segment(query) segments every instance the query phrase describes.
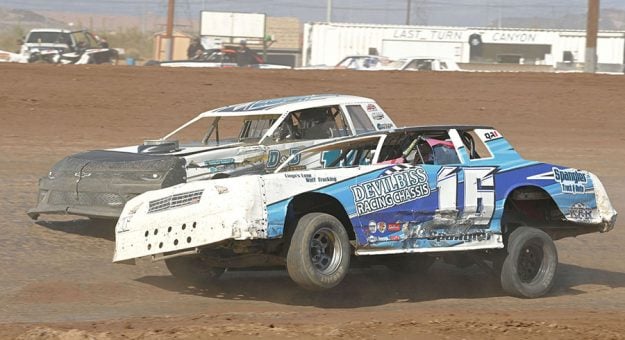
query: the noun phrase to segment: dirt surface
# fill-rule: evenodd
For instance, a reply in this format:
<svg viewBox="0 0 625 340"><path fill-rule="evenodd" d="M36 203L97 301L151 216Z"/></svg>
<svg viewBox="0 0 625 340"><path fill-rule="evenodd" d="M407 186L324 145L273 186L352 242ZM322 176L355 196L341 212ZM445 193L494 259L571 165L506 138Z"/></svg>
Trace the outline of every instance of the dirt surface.
<svg viewBox="0 0 625 340"><path fill-rule="evenodd" d="M327 293L312 293L299 289L283 271L227 273L216 286L188 287L175 282L162 264L142 260L135 267L111 263L114 245L112 226L77 218L43 217L44 221L32 222L24 212L35 204L38 177L46 174L54 162L69 154L84 150L136 144L148 138L160 137L202 111L224 105L266 98L315 93L342 93L373 97L401 125L473 123L496 126L525 157L591 170L602 179L617 211L625 212L625 136L621 133L625 123L625 76L528 73L415 73L336 71L212 70L131 67L24 65L0 64L0 251L0 338L88 339L127 338L195 338L199 337L246 338L253 335L269 338L504 338L551 338L620 339L625 338L625 226L621 219L613 231L557 241L560 263L554 290L544 298L529 300L507 297L489 275L473 267L461 269L437 262L426 277L396 276L386 269L353 270L342 285Z"/></svg>

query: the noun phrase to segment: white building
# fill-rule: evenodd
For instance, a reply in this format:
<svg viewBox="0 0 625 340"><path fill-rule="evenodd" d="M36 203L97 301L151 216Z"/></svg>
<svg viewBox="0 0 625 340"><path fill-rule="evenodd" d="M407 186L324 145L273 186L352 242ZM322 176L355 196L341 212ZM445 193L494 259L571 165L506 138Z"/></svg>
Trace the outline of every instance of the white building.
<svg viewBox="0 0 625 340"><path fill-rule="evenodd" d="M306 23L304 27L303 50L303 62L305 66L316 65L334 65L347 55L364 55L377 53L394 59L411 56L432 56L450 58L459 63L506 63L556 66L563 64L572 64L583 62L585 57L585 31L573 30L521 29L453 27L380 25L329 23ZM601 31L598 36L597 55L600 66L622 69L625 53L625 32Z"/></svg>

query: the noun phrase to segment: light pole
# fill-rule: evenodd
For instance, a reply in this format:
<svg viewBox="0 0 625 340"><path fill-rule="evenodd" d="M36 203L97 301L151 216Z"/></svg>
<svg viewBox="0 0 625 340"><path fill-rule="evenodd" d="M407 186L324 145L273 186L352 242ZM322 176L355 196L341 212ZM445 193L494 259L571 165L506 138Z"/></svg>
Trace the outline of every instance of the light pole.
<svg viewBox="0 0 625 340"><path fill-rule="evenodd" d="M168 0L168 10L167 23L165 40L165 58L168 62L173 59L173 34L174 16L175 0Z"/></svg>
<svg viewBox="0 0 625 340"><path fill-rule="evenodd" d="M406 25L410 25L411 13L411 4L412 0L407 0L406 20Z"/></svg>
<svg viewBox="0 0 625 340"><path fill-rule="evenodd" d="M597 61L597 53L596 49L597 45L598 25L599 17L600 0L589 0L588 5L586 37L586 46L585 57L584 72L589 73L593 73L596 71Z"/></svg>
<svg viewBox="0 0 625 340"><path fill-rule="evenodd" d="M332 19L332 0L327 0L326 18L326 22L330 23Z"/></svg>

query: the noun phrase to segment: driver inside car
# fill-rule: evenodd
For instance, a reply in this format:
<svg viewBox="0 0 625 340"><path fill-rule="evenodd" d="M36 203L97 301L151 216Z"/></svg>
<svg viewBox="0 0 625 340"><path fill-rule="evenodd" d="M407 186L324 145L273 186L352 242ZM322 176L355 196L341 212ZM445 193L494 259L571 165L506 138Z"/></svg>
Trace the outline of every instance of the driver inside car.
<svg viewBox="0 0 625 340"><path fill-rule="evenodd" d="M287 139L301 139L301 132L299 128L299 121L296 114L300 114L300 112L293 112L289 114L289 115L279 127L274 134L274 138L276 142L278 142Z"/></svg>

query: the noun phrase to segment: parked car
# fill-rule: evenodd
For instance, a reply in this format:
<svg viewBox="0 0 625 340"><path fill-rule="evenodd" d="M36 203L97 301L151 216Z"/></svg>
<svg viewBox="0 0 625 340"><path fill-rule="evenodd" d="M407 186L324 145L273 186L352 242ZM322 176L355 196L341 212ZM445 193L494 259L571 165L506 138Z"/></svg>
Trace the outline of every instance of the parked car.
<svg viewBox="0 0 625 340"><path fill-rule="evenodd" d="M145 63L144 66L182 67L216 68L224 68L239 67L237 60L237 52L235 49L222 48L218 49L210 49L206 50L193 59L187 60L160 61L151 60ZM291 69L290 66L271 64L266 64L262 58L256 55L258 58L257 63L248 65L246 67L262 69Z"/></svg>
<svg viewBox="0 0 625 340"><path fill-rule="evenodd" d="M38 29L32 29L26 36L20 49L20 53L27 61L32 63L37 62L71 64L93 64L112 63L116 62L118 58L118 54L117 50L110 48L105 40L87 30L72 31L63 29L40 28Z"/></svg>
<svg viewBox="0 0 625 340"><path fill-rule="evenodd" d="M375 70L383 70L385 66L392 62L389 58L375 55L353 55L351 56L347 56L340 61L335 65L314 65L295 68L298 70L330 70L339 69L362 70L374 71Z"/></svg>
<svg viewBox="0 0 625 340"><path fill-rule="evenodd" d="M424 56L418 57L409 57L396 60L386 65L383 69L389 70L412 71L458 71L462 70L454 60L447 58L434 57Z"/></svg>
<svg viewBox="0 0 625 340"><path fill-rule="evenodd" d="M274 173L183 184L165 189L147 192L129 201L116 226L115 263L148 256L165 261L172 274L180 279L208 282L217 278L225 269L280 265L286 267L291 278L305 289L322 290L337 286L348 272L353 255L405 272L422 273L439 257L461 266L477 263L496 274L506 292L518 296L531 298L545 295L553 285L558 259L553 240L595 232L606 232L613 228L617 215L600 180L591 172L523 159L497 129L483 126L427 126L382 131L330 142L308 148L290 157Z"/></svg>
<svg viewBox="0 0 625 340"><path fill-rule="evenodd" d="M236 50L230 49L223 49L208 49L197 55L195 58L187 60L160 61L151 60L145 63L145 66L181 67L192 67L215 68L220 68L237 67Z"/></svg>
<svg viewBox="0 0 625 340"><path fill-rule="evenodd" d="M47 175L39 179L39 192L37 206L27 212L34 220L42 213L70 214L95 218L117 218L126 202L140 193L191 181L263 172L274 169L288 156L305 147L335 138L360 134L395 127L393 122L376 102L367 98L345 95L322 94L262 100L219 108L201 114L160 139L144 141L144 144L107 150L95 150L68 156L54 165ZM241 126L238 133L230 133L237 124Z"/></svg>

